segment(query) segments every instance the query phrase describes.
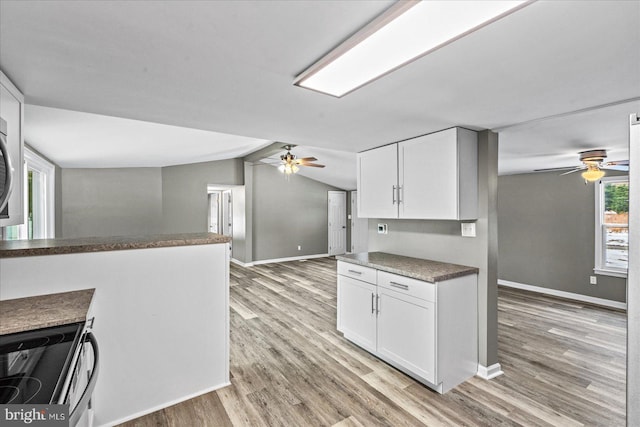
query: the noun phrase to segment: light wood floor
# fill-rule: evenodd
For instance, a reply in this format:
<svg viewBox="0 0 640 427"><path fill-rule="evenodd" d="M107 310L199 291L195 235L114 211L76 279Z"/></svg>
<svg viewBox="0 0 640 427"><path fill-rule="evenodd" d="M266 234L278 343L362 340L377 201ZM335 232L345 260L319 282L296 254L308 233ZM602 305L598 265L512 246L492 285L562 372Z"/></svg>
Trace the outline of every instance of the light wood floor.
<svg viewBox="0 0 640 427"><path fill-rule="evenodd" d="M473 378L444 395L439 395L348 342L336 330L336 261L324 258L244 268L231 265L231 365L232 385L129 422L122 426L406 426L477 426L625 426L625 343L626 317L624 313L505 288L499 289L499 359L505 374L490 381Z"/></svg>

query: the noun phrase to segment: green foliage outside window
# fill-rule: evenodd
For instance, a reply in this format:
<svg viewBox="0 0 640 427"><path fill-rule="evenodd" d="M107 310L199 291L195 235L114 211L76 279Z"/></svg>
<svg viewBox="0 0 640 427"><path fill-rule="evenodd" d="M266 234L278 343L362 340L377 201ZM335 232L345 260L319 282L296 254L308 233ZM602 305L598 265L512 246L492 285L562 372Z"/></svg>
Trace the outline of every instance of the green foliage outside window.
<svg viewBox="0 0 640 427"><path fill-rule="evenodd" d="M605 186L605 211L613 211L617 213L628 213L629 195L629 187L627 183L612 183Z"/></svg>

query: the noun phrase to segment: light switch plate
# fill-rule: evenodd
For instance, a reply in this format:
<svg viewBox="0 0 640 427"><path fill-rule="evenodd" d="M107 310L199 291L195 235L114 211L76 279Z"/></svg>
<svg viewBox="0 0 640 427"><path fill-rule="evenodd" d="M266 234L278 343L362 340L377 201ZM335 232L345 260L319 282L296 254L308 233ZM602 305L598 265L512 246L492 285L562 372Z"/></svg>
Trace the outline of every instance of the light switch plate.
<svg viewBox="0 0 640 427"><path fill-rule="evenodd" d="M388 229L387 224L380 224L380 222L377 226L378 232L378 234L386 234L388 233Z"/></svg>
<svg viewBox="0 0 640 427"><path fill-rule="evenodd" d="M474 223L461 223L461 233L463 237L476 237L476 224Z"/></svg>

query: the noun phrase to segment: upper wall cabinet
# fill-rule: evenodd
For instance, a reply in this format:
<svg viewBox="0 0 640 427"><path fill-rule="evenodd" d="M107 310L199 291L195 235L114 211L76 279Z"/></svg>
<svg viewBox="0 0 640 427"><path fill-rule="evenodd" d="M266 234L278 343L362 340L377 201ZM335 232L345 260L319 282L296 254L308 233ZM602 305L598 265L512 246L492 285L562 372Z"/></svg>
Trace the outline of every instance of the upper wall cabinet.
<svg viewBox="0 0 640 427"><path fill-rule="evenodd" d="M24 193L23 189L24 183L23 134L23 110L24 98L22 94L12 83L1 70L0 73L0 117L7 122L7 141L12 165L14 169L13 176L13 190L9 199L8 206L8 219L4 214L0 219L0 227L21 224L24 222Z"/></svg>
<svg viewBox="0 0 640 427"><path fill-rule="evenodd" d="M477 132L459 128L452 128L358 154L358 182L359 216L374 218L434 219L449 220L468 220L477 218Z"/></svg>

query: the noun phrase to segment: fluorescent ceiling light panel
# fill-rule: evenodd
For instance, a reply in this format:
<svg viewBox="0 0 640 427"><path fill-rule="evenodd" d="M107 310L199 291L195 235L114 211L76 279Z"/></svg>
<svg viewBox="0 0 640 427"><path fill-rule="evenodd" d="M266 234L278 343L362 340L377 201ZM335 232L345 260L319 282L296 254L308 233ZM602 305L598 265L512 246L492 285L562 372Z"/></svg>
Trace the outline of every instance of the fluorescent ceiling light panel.
<svg viewBox="0 0 640 427"><path fill-rule="evenodd" d="M428 53L505 16L533 2L529 1L498 1L463 0L447 1L426 0L422 1L400 1L305 71L293 82L296 85L338 97L342 96Z"/></svg>

